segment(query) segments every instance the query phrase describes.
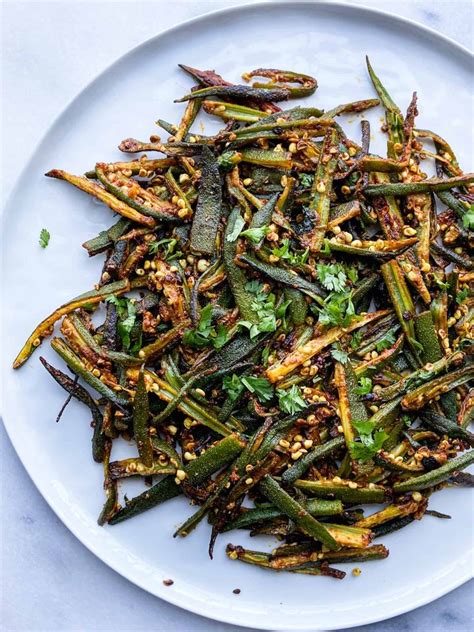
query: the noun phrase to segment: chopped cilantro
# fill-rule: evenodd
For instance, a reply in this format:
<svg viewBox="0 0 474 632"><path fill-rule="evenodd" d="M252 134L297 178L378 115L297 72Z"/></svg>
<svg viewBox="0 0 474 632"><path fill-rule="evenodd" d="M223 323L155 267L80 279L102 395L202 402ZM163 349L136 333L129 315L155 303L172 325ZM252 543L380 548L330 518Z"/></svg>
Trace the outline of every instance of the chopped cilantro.
<svg viewBox="0 0 474 632"><path fill-rule="evenodd" d="M466 211L463 215L462 220L464 228L471 229L469 230L474 230L474 204L471 204L469 210Z"/></svg>
<svg viewBox="0 0 474 632"><path fill-rule="evenodd" d="M293 252L290 248L290 240L286 238L282 240L281 244L282 244L279 248L275 248L272 250L272 254L289 263L293 265L302 265L306 263L309 256L309 251L308 247L303 253L297 253Z"/></svg>
<svg viewBox="0 0 474 632"><path fill-rule="evenodd" d="M316 268L317 272L317 277L320 282L327 290L337 292L342 292L346 285L347 277L344 269L341 264L317 264Z"/></svg>
<svg viewBox="0 0 474 632"><path fill-rule="evenodd" d="M348 354L340 349L334 348L331 351L331 353L332 357L337 361L345 365L348 361Z"/></svg>
<svg viewBox="0 0 474 632"><path fill-rule="evenodd" d="M243 392L244 388L238 375L234 374L232 376L228 375L224 377L223 382L223 389L226 390L229 398L234 401L238 399L242 392Z"/></svg>
<svg viewBox="0 0 474 632"><path fill-rule="evenodd" d="M308 188L312 186L314 180L314 176L311 174L301 173L299 177L300 182L303 187Z"/></svg>
<svg viewBox="0 0 474 632"><path fill-rule="evenodd" d="M149 243L148 248L150 254L156 254L158 251L160 246L165 246L164 251L165 259L169 261L178 257L182 256L182 251L176 251L176 247L178 243L176 239L170 239L164 239L157 241Z"/></svg>
<svg viewBox="0 0 474 632"><path fill-rule="evenodd" d="M469 292L467 287L457 293L456 296L456 302L457 304L461 304L468 296Z"/></svg>
<svg viewBox="0 0 474 632"><path fill-rule="evenodd" d="M207 304L201 311L200 320L197 327L195 329L187 331L183 337L183 342L188 345L198 348L206 347L212 344L217 349L221 348L227 341L227 332L225 328L222 324L218 324L217 329L212 325L212 304Z"/></svg>
<svg viewBox="0 0 474 632"><path fill-rule="evenodd" d="M106 297L106 301L114 304L117 310L119 318L117 329L122 342L123 351L131 351L133 352L139 349L141 345L141 331L135 344L131 348L131 334L137 319L137 309L134 301L125 297L120 298L114 295Z"/></svg>
<svg viewBox="0 0 474 632"><path fill-rule="evenodd" d="M362 340L363 335L361 331L357 331L353 333L351 338L350 345L353 350L355 350L359 348Z"/></svg>
<svg viewBox="0 0 474 632"><path fill-rule="evenodd" d="M276 393L278 397L280 409L288 414L293 415L307 407L307 403L302 396L301 389L297 385L293 385L291 388L286 390L282 389L277 389Z"/></svg>
<svg viewBox="0 0 474 632"><path fill-rule="evenodd" d="M230 398L235 401L240 396L244 389L246 389L257 397L260 402L264 403L271 400L273 396L273 387L267 379L254 376L247 376L247 375L240 377L235 374L231 376L226 376L223 381L223 387L227 392Z"/></svg>
<svg viewBox="0 0 474 632"><path fill-rule="evenodd" d="M393 330L389 330L376 344L376 351L381 352L384 350L389 348L395 343L396 339L395 333Z"/></svg>
<svg viewBox="0 0 474 632"><path fill-rule="evenodd" d="M378 430L373 434L375 427L375 422L369 421L359 421L353 420L352 424L359 434L359 442L352 441L349 448L353 459L363 462L370 461L373 457L382 447L389 435L383 430Z"/></svg>
<svg viewBox="0 0 474 632"><path fill-rule="evenodd" d="M358 384L359 385L354 388L354 392L359 395L364 395L369 394L372 390L372 379L368 377L362 377L358 380Z"/></svg>
<svg viewBox="0 0 474 632"><path fill-rule="evenodd" d="M266 226L258 228L250 228L246 230L241 232L239 235L245 237L251 241L256 244L260 243L269 231L269 228Z"/></svg>
<svg viewBox="0 0 474 632"><path fill-rule="evenodd" d="M267 293L263 291L263 285L256 281L250 281L245 284L246 290L256 295L251 305L258 317L257 323L242 320L238 322L239 325L249 330L250 338L254 338L263 332L274 332L277 328L277 319L283 319L287 308L291 301L287 301L277 307L275 306L276 298L273 293Z"/></svg>
<svg viewBox="0 0 474 632"><path fill-rule="evenodd" d="M273 387L269 381L265 378L261 378L253 376L243 376L241 379L243 385L252 393L256 395L260 402L264 403L271 400L273 396Z"/></svg>
<svg viewBox="0 0 474 632"><path fill-rule="evenodd" d="M40 246L44 249L48 246L50 238L50 234L48 230L44 228L42 228L40 232L39 241Z"/></svg>
<svg viewBox="0 0 474 632"><path fill-rule="evenodd" d="M319 322L324 325L332 325L346 327L351 322L355 315L355 311L350 292L342 292L340 293L331 293L325 300L325 305L321 308L317 308L319 312Z"/></svg>

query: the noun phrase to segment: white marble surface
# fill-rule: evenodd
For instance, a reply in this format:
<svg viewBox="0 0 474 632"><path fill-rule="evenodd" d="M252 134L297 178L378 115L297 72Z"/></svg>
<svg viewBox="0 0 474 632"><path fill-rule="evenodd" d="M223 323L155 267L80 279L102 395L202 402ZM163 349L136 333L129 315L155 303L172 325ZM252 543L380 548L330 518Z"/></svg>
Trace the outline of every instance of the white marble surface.
<svg viewBox="0 0 474 632"><path fill-rule="evenodd" d="M21 632L95 630L103 631L152 630L180 632L236 632L242 628L213 622L186 612L155 598L131 584L99 561L74 538L56 517L39 494L20 463L2 427L0 435L2 461L0 603L0 630ZM185 19L221 7L246 3L217 1L95 2L86 1L26 2L4 0L2 4L2 165L1 182L3 198L10 192L17 173L53 119L86 83L115 59L136 44ZM355 629L360 631L463 632L472 629L473 586L471 582L429 605L389 621ZM471 0L360 0L358 4L380 8L424 23L468 47L473 48L473 6Z"/></svg>

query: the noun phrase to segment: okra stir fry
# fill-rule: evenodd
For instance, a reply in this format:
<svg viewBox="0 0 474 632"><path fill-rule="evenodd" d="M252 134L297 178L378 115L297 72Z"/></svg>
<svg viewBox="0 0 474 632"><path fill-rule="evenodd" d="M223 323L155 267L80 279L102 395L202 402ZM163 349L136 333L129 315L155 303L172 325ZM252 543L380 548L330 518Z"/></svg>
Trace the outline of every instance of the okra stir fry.
<svg viewBox="0 0 474 632"><path fill-rule="evenodd" d="M98 164L81 177L54 168L47 176L64 180L99 200L120 216L116 223L82 245L91 256L106 253L102 273L95 288L61 306L35 329L13 363L18 369L62 318L61 337L53 337L50 343L72 374L39 360L68 395L88 406L93 422L92 452L94 460L103 464L105 501L98 524L116 525L183 493L196 509L173 535L187 537L203 518L210 522L210 557L218 535L238 528L279 539L272 553L227 544L228 558L265 568L341 578L346 574L332 565L386 558L388 549L376 539L427 515L450 518L427 507L433 493L443 488L472 484L473 477L462 471L474 462L474 435L468 429L474 413L473 313L474 174L463 172L450 145L435 132L418 128L416 92L404 115L366 61L376 97L323 109L314 106L282 107L288 99L312 96L318 85L313 77L290 71L260 69L244 74L245 85L232 85L214 72L181 66L195 84L177 103L186 102L179 124L158 120L168 139L151 136L149 143L129 138L119 145L133 160ZM360 113L380 105L385 112L386 157L371 152L369 122L361 120L360 140L349 139L338 122L339 114ZM129 477L143 477L143 494L119 501L118 482ZM191 131L201 110L223 123L214 136ZM119 438L134 445L134 457L113 461L112 443ZM436 178L423 173L428 163L436 168Z"/></svg>

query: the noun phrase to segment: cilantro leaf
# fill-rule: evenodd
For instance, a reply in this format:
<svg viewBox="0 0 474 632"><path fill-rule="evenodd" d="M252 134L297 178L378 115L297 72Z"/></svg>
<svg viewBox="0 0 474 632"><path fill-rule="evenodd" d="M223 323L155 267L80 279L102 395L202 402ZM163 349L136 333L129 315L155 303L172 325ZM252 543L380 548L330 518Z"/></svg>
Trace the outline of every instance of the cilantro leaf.
<svg viewBox="0 0 474 632"><path fill-rule="evenodd" d="M376 344L376 351L381 352L384 350L389 348L395 343L396 339L395 333L393 330L389 330Z"/></svg>
<svg viewBox="0 0 474 632"><path fill-rule="evenodd" d="M48 230L44 228L42 228L40 232L39 241L40 246L44 249L48 246L50 238L50 234Z"/></svg>
<svg viewBox="0 0 474 632"><path fill-rule="evenodd" d="M402 416L402 421L403 421L405 426L408 427L410 427L412 423L412 420L409 415L405 414L403 415Z"/></svg>
<svg viewBox="0 0 474 632"><path fill-rule="evenodd" d="M261 378L253 376L243 376L241 379L242 384L252 393L256 395L259 401L263 403L271 400L273 396L273 387L269 381L265 378Z"/></svg>
<svg viewBox="0 0 474 632"><path fill-rule="evenodd" d="M210 302L201 310L200 319L198 325L195 329L186 331L183 337L183 342L188 345L198 348L202 348L212 344L214 348L219 349L226 343L228 338L227 331L223 325L219 324L216 329L212 324L212 312L213 306Z"/></svg>
<svg viewBox="0 0 474 632"><path fill-rule="evenodd" d="M158 251L160 246L165 246L164 251L165 258L167 262L182 256L182 252L176 249L178 243L177 239L167 238L161 240L149 243L148 248L150 254L156 254Z"/></svg>
<svg viewBox="0 0 474 632"><path fill-rule="evenodd" d="M239 321L237 325L248 328L251 340L263 332L274 332L277 328L277 319L283 317L289 302L287 301L277 308L275 306L276 296L272 293L263 292L263 285L257 281L251 281L246 283L245 287L247 291L255 295L254 299L252 303L252 308L255 312L258 318L257 323L253 323L249 321Z"/></svg>
<svg viewBox="0 0 474 632"><path fill-rule="evenodd" d="M321 249L321 253L326 255L330 255L331 253L330 243L328 239L326 238L325 237L323 246Z"/></svg>
<svg viewBox="0 0 474 632"><path fill-rule="evenodd" d="M456 296L456 302L457 304L461 304L468 296L469 292L467 287L457 293Z"/></svg>
<svg viewBox="0 0 474 632"><path fill-rule="evenodd" d="M228 332L222 323L217 325L216 334L212 339L212 343L215 349L220 349L225 345L228 340Z"/></svg>
<svg viewBox="0 0 474 632"><path fill-rule="evenodd" d="M355 309L352 300L352 296L350 292L334 293L333 291L325 300L325 305L321 308L316 308L319 313L319 323L324 324L347 327L355 315Z"/></svg>
<svg viewBox="0 0 474 632"><path fill-rule="evenodd" d="M336 348L332 348L331 353L332 357L337 361L345 365L348 361L348 354L342 350Z"/></svg>
<svg viewBox="0 0 474 632"><path fill-rule="evenodd" d="M309 256L309 247L302 253L297 253L293 252L290 248L290 240L287 238L281 241L281 247L272 249L272 254L280 259L284 260L293 265L302 265L306 263Z"/></svg>
<svg viewBox="0 0 474 632"><path fill-rule="evenodd" d="M241 232L239 235L245 237L251 241L256 244L260 243L269 231L268 225L263 227L255 228L250 228L246 230Z"/></svg>
<svg viewBox="0 0 474 632"><path fill-rule="evenodd" d="M358 387L357 385L354 389L355 394L360 395L364 395L369 394L372 390L372 379L368 377L361 377L358 382Z"/></svg>
<svg viewBox="0 0 474 632"><path fill-rule="evenodd" d="M286 390L282 389L277 389L276 393L279 400L279 406L282 411L292 415L306 408L307 407L307 403L302 396L301 389L297 385L293 385L291 388Z"/></svg>
<svg viewBox="0 0 474 632"><path fill-rule="evenodd" d="M326 289L330 291L341 292L344 290L346 284L347 278L344 268L341 264L317 264L316 268L317 272L317 278Z"/></svg>
<svg viewBox="0 0 474 632"><path fill-rule="evenodd" d="M245 225L245 220L239 215L238 215L235 221L234 227L232 231L227 235L227 240L228 242L232 242L236 241L240 234L244 225Z"/></svg>
<svg viewBox="0 0 474 632"><path fill-rule="evenodd" d="M472 230L474 230L474 206L472 203L470 207L463 215L462 219L463 223L463 227Z"/></svg>
<svg viewBox="0 0 474 632"><path fill-rule="evenodd" d="M269 381L265 378L261 378L256 376L247 376L247 375L240 377L234 373L232 376L226 376L223 380L223 388L227 391L229 398L236 401L245 388L251 393L255 394L259 401L263 403L271 400L273 396L273 387Z"/></svg>
<svg viewBox="0 0 474 632"><path fill-rule="evenodd" d="M244 387L238 375L234 374L232 376L228 375L224 377L222 384L223 384L223 389L227 391L228 397L233 401L237 400L240 396L244 389Z"/></svg>
<svg viewBox="0 0 474 632"><path fill-rule="evenodd" d="M137 313L137 309L134 302L133 303L130 299L126 299L127 316L122 320L118 322L117 329L122 341L123 350L127 352L130 348L131 339L130 335L135 324L136 320Z"/></svg>
<svg viewBox="0 0 474 632"><path fill-rule="evenodd" d="M375 454L381 449L388 436L386 432L382 430L377 430L374 435L373 433L376 423L369 420L363 421L352 420L352 424L359 434L359 442L354 441L350 443L350 450L352 458L362 462L366 462L372 459Z"/></svg>
<svg viewBox="0 0 474 632"><path fill-rule="evenodd" d="M299 177L300 182L303 187L307 188L312 186L314 180L314 176L311 174L301 173Z"/></svg>
<svg viewBox="0 0 474 632"><path fill-rule="evenodd" d="M352 424L359 434L360 435L370 435L375 427L375 422L368 420L361 421L352 420Z"/></svg>
<svg viewBox="0 0 474 632"><path fill-rule="evenodd" d="M359 348L363 335L361 331L357 331L352 334L352 335L350 343L351 348L354 350Z"/></svg>
<svg viewBox="0 0 474 632"><path fill-rule="evenodd" d="M357 282L358 278L358 272L356 268L351 267L346 269L346 274L350 281L354 284Z"/></svg>

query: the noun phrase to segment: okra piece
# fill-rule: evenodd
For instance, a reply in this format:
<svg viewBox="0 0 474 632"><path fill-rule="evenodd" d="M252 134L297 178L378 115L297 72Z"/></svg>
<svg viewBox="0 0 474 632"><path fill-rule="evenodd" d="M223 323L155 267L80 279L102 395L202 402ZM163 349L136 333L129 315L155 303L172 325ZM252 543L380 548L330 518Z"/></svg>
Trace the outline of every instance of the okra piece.
<svg viewBox="0 0 474 632"><path fill-rule="evenodd" d="M368 324L389 313L387 310L381 310L367 314L354 321L344 330L340 327L331 328L321 335L314 338L287 354L283 360L272 365L266 370L266 375L271 382L275 382L279 381L299 366L319 353L325 348L338 340L347 332L351 332Z"/></svg>
<svg viewBox="0 0 474 632"><path fill-rule="evenodd" d="M198 485L232 461L238 456L245 446L245 442L235 434L231 434L206 450L204 454L189 462L184 468L186 479L190 485ZM109 520L109 524L116 524L139 514L181 494L183 489L175 482L174 477L167 477L131 500Z"/></svg>
<svg viewBox="0 0 474 632"><path fill-rule="evenodd" d="M112 210L128 219L150 227L154 227L156 223L154 218L139 212L134 208L130 206L113 195L108 191L97 184L83 177L73 175L61 170L53 169L45 174L46 176L67 181L81 190L91 195L106 205Z"/></svg>
<svg viewBox="0 0 474 632"><path fill-rule="evenodd" d="M430 310L416 315L415 328L417 339L424 349L421 355L423 362L428 363L433 363L443 358L443 354L440 344L434 321L433 315ZM455 395L451 392L444 394L441 398L441 405L446 414L454 419L456 418L456 411L457 409Z"/></svg>
<svg viewBox="0 0 474 632"><path fill-rule="evenodd" d="M369 184L364 190L364 194L370 196L386 195L403 196L413 194L428 193L448 190L458 187L474 183L474 173L469 173L463 175L445 179L433 178L426 180L414 182L383 184Z"/></svg>
<svg viewBox="0 0 474 632"><path fill-rule="evenodd" d="M309 247L311 252L318 252L321 248L323 244L326 231L328 226L330 213L330 198L329 193L332 187L333 176L337 166L338 146L339 139L337 131L333 128L329 128L326 133L320 155L314 178L311 194L310 211L314 212L315 216L315 225L310 234L304 236L303 243L305 246Z"/></svg>
<svg viewBox="0 0 474 632"><path fill-rule="evenodd" d="M270 520L281 517L285 515L281 510L271 506L269 507L245 510L234 520L226 524L224 531L229 531L235 529L241 529L250 528L264 521ZM336 515L343 513L343 506L341 501L335 500L311 499L305 502L305 508L312 517Z"/></svg>
<svg viewBox="0 0 474 632"><path fill-rule="evenodd" d="M442 395L468 382L474 378L474 365L470 365L434 379L427 383L420 386L412 391L403 398L401 404L405 410L418 410L438 396Z"/></svg>
<svg viewBox="0 0 474 632"><path fill-rule="evenodd" d="M223 253L224 263L229 284L242 319L253 323L257 323L257 315L253 307L254 298L252 294L246 290L245 286L247 282L246 276L243 270L237 266L235 259L237 254L237 245L236 240L230 241L237 226L241 218L239 209L235 208L229 216L224 236Z"/></svg>
<svg viewBox="0 0 474 632"><path fill-rule="evenodd" d="M55 323L63 316L81 307L89 305L94 305L103 301L109 296L113 295L118 296L130 290L129 281L126 279L102 286L99 290L90 291L83 294L62 305L38 325L29 337L14 361L13 368L16 369L24 364L38 346L40 346L42 339L50 335Z"/></svg>
<svg viewBox="0 0 474 632"><path fill-rule="evenodd" d="M419 346L416 340L415 329L414 325L415 311L413 302L399 265L394 259L381 266L381 271L394 308L401 326L416 357L418 357L419 350Z"/></svg>
<svg viewBox="0 0 474 632"><path fill-rule="evenodd" d="M122 162L106 163L106 171L126 172L131 172L131 175L138 175L143 178L152 176L156 172L163 170L176 165L176 160L172 158L165 158L163 159L155 159L135 160ZM94 169L83 174L90 179L96 179L97 177L96 170Z"/></svg>
<svg viewBox="0 0 474 632"><path fill-rule="evenodd" d="M222 197L219 171L217 162L215 156L209 148L205 147L202 153L201 172L201 176L198 200L196 210L194 214L191 232L191 241L190 246L192 252L204 255L211 256L215 252L217 235L222 209Z"/></svg>
<svg viewBox="0 0 474 632"><path fill-rule="evenodd" d="M261 482L259 487L262 492L268 499L271 502L283 512L306 534L322 543L331 550L337 550L339 546L334 538L322 524L309 514L307 510L282 489L274 479L267 474Z"/></svg>
<svg viewBox="0 0 474 632"><path fill-rule="evenodd" d="M110 463L110 477L114 480L126 478L132 476L150 476L175 474L177 468L170 465L163 465L157 462L148 466L139 458L130 458Z"/></svg>
<svg viewBox="0 0 474 632"><path fill-rule="evenodd" d="M310 466L318 460L332 455L346 445L344 437L337 437L329 441L318 446L304 455L282 474L281 480L284 485L288 486L292 484L304 474Z"/></svg>
<svg viewBox="0 0 474 632"><path fill-rule="evenodd" d="M443 257L456 264L468 270L474 270L474 261L470 258L460 255L454 251L441 244L434 242L431 243L431 247L434 252L439 254Z"/></svg>
<svg viewBox="0 0 474 632"><path fill-rule="evenodd" d="M387 496L387 492L383 486L374 484L365 485L351 481L345 480L324 480L324 479L313 481L299 479L293 482L295 487L302 490L306 493L322 498L333 498L338 499L345 503L383 503Z"/></svg>
<svg viewBox="0 0 474 632"><path fill-rule="evenodd" d="M113 442L107 439L104 448L104 461L103 465L104 471L104 481L105 501L101 512L98 518L97 523L102 526L111 519L112 516L118 511L117 492L117 482L111 479L109 469L110 455Z"/></svg>
<svg viewBox="0 0 474 632"><path fill-rule="evenodd" d="M149 408L148 394L145 383L144 371L142 367L139 372L133 403L133 425L135 438L139 454L141 461L146 468L151 468L153 464L153 449L150 437L148 431L148 425L150 413Z"/></svg>
<svg viewBox="0 0 474 632"><path fill-rule="evenodd" d="M291 97L298 98L309 96L314 93L318 85L316 79L308 75L283 70L259 68L243 75L243 78L247 81L255 77L262 77L269 78L270 82L254 82L252 85L253 88L261 88L267 90L277 88L285 88L289 90ZM287 85L285 84L297 84L297 86Z"/></svg>
<svg viewBox="0 0 474 632"><path fill-rule="evenodd" d="M40 359L41 363L57 383L71 396L85 404L90 409L93 420L93 426L94 430L92 440L92 453L94 461L99 462L103 462L106 454L106 443L103 431L103 416L94 400L87 390L63 372L49 364L42 356Z"/></svg>
<svg viewBox="0 0 474 632"><path fill-rule="evenodd" d="M422 412L421 416L423 423L439 433L445 434L452 438L459 438L468 443L470 447L474 447L474 434L466 430L461 426L447 418L432 411L428 411Z"/></svg>
<svg viewBox="0 0 474 632"><path fill-rule="evenodd" d="M203 109L208 113L219 117L225 121L238 121L248 123L254 123L266 117L265 113L259 110L246 106L231 103L227 103L223 101L213 101L209 99L205 99L202 104Z"/></svg>
<svg viewBox="0 0 474 632"><path fill-rule="evenodd" d="M357 382L355 375L348 361L344 366L341 362L336 362L334 380L338 392L339 402L339 410L341 423L347 448L350 450L351 446L355 439L356 435L352 422L353 418L359 421L365 421L369 418L367 412L363 403L354 392Z"/></svg>
<svg viewBox="0 0 474 632"><path fill-rule="evenodd" d="M402 151L405 140L404 131L404 119L399 108L394 102L386 89L374 71L367 56L366 61L369 74L375 89L385 110L386 119L389 137L387 144L387 149L388 157L392 159L396 159Z"/></svg>
<svg viewBox="0 0 474 632"><path fill-rule="evenodd" d="M322 305L325 294L323 290L315 284L311 283L300 277L293 271L286 270L263 262L250 255L240 255L238 259L252 268L262 273L281 284L301 291Z"/></svg>
<svg viewBox="0 0 474 632"><path fill-rule="evenodd" d="M159 221L180 222L181 220L178 214L180 208L172 204L161 199L146 189L140 186L138 182L132 178L127 177L120 172L111 172L107 171L107 165L103 163L98 163L95 168L97 177L107 191L130 207L134 209L143 215L151 217ZM125 189L128 193L123 193Z"/></svg>
<svg viewBox="0 0 474 632"><path fill-rule="evenodd" d="M339 252L362 257L369 257L378 259L382 259L402 253L409 248L418 242L418 238L413 238L401 240L391 240L361 241L359 245L346 244L338 241L334 238L326 241L331 251Z"/></svg>
<svg viewBox="0 0 474 632"><path fill-rule="evenodd" d="M83 243L82 245L88 252L89 256L95 256L95 255L105 251L113 246L116 241L128 230L131 225L130 221L125 218L120 218L114 225L107 230L101 232L95 237Z"/></svg>
<svg viewBox="0 0 474 632"><path fill-rule="evenodd" d="M419 476L414 477L407 480L396 483L393 487L394 494L402 494L407 492L423 490L433 487L445 481L455 472L460 472L470 465L474 463L474 451L466 452L447 462L443 465L436 469Z"/></svg>
<svg viewBox="0 0 474 632"><path fill-rule="evenodd" d="M433 381L435 377L463 363L465 355L461 352L457 352L442 358L432 363L426 363L423 367L404 377L396 383L383 389L377 393L377 398L383 401L387 401L399 395L403 395L409 391L414 387L417 387Z"/></svg>
<svg viewBox="0 0 474 632"><path fill-rule="evenodd" d="M283 151L281 152L276 152L262 149L244 148L239 153L241 161L246 163L253 164L265 167L280 169L290 169L292 165L291 153Z"/></svg>
<svg viewBox="0 0 474 632"><path fill-rule="evenodd" d="M385 559L389 554L388 549L383 545L373 545L363 549L358 548L350 549L342 549L336 552L330 551L318 553L318 560L325 561L332 563L347 563L345 562L358 563L381 559Z"/></svg>
<svg viewBox="0 0 474 632"><path fill-rule="evenodd" d="M143 346L140 350L138 354L139 359L143 362L148 362L179 339L181 338L184 333L191 325L191 320L184 320L161 335L153 342L148 345Z"/></svg>
<svg viewBox="0 0 474 632"><path fill-rule="evenodd" d="M398 504L392 504L377 512L356 522L354 526L372 529L373 527L401 517L416 513L420 511L420 501L410 500L406 502Z"/></svg>
<svg viewBox="0 0 474 632"><path fill-rule="evenodd" d="M51 345L54 350L67 364L74 373L80 377L93 388L104 397L121 408L129 404L129 398L121 395L122 388L117 384L118 392L113 390L86 368L83 361L74 353L62 339L58 338L52 338Z"/></svg>
<svg viewBox="0 0 474 632"><path fill-rule="evenodd" d="M245 100L250 100L258 102L273 101L277 102L290 99L291 94L289 88L280 88L268 89L254 88L243 85L231 85L229 86L211 86L197 90L191 93L185 95L179 99L174 100L175 103L196 99L211 97L216 97L228 99Z"/></svg>
<svg viewBox="0 0 474 632"><path fill-rule="evenodd" d="M290 559L290 565L285 566L280 559L272 560L270 553L247 550L240 546L235 546L228 543L226 551L229 558L235 560L239 560L245 563L275 570L287 570L290 572L314 575L321 575L334 577L340 579L344 578L345 573L316 562L309 562L305 564L296 564Z"/></svg>
<svg viewBox="0 0 474 632"><path fill-rule="evenodd" d="M361 212L361 206L359 200L354 200L349 202L340 204L334 207L330 208L329 220L328 225L328 230L330 230L344 222L359 216Z"/></svg>

